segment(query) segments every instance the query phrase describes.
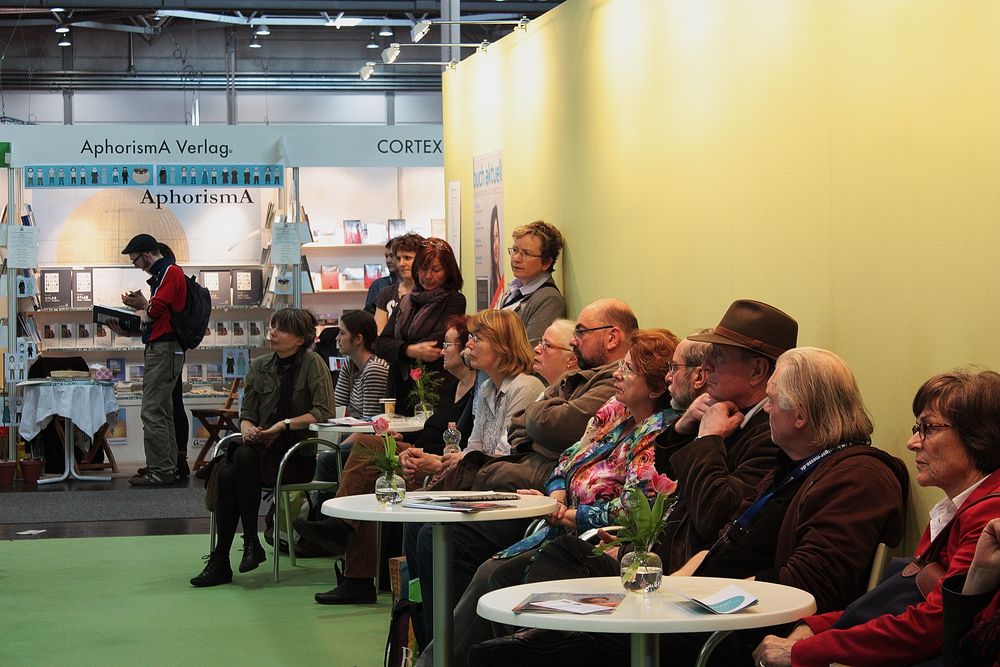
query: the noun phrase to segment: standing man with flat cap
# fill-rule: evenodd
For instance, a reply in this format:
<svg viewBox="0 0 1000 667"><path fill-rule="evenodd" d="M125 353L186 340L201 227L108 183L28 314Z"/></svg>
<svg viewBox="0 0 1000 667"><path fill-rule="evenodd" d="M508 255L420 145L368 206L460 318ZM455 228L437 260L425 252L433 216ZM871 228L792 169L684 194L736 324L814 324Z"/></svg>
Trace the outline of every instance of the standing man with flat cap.
<svg viewBox="0 0 1000 667"><path fill-rule="evenodd" d="M139 234L131 239L121 253L127 255L134 266L150 274L151 297L148 301L139 290L122 294L123 303L138 312L142 321L142 340L144 344L144 367L141 413L146 466L128 482L134 486L149 487L169 485L176 481L178 446L174 429L172 405L172 391L182 372L185 357L170 320L171 313L183 311L187 296L187 286L183 271L172 261L163 257L155 238L148 234Z"/></svg>
<svg viewBox="0 0 1000 667"><path fill-rule="evenodd" d="M719 531L731 518L744 501L754 498L756 485L774 466L777 447L772 441L768 417L764 409L767 383L775 368L776 358L797 344L797 322L782 311L758 301L738 300L731 305L718 326L705 333L688 336L689 340L711 343L713 347L703 362L707 391L696 398L675 424L657 439L656 468L677 481L680 499L672 511L661 546L665 568L673 571L716 540Z"/></svg>

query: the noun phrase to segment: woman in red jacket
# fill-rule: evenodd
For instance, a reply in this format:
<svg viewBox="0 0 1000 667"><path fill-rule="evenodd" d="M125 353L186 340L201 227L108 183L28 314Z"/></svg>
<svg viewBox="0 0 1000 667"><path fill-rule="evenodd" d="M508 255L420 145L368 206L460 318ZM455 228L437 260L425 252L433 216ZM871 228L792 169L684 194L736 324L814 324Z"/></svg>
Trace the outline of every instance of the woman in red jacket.
<svg viewBox="0 0 1000 667"><path fill-rule="evenodd" d="M936 536L947 530L944 545L934 558L948 577L968 571L980 534L988 521L1000 513L1000 374L990 371L975 372L957 371L936 375L923 384L913 400L913 414L918 418L907 446L915 455L918 485L939 487L947 496L930 511L931 521L917 545L917 555L925 554ZM753 653L758 667L808 666L825 667L834 661L859 667L872 664L882 667L920 663L940 664L943 638L942 587L939 581L922 601L896 614L884 613L847 628L838 622L844 611L807 617L786 639L768 635Z"/></svg>

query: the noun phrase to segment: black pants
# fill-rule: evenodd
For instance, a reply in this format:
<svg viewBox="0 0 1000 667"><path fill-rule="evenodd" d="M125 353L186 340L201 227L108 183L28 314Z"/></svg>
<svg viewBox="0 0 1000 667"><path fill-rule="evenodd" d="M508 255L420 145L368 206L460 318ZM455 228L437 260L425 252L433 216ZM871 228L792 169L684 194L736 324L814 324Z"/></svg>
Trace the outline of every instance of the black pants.
<svg viewBox="0 0 1000 667"><path fill-rule="evenodd" d="M261 499L262 483L259 466L259 454L253 446L240 445L230 449L228 461L219 472L216 512L218 538L216 550L227 554L231 548L238 523L242 523L244 538L257 539L257 525Z"/></svg>
<svg viewBox="0 0 1000 667"><path fill-rule="evenodd" d="M178 377L172 392L173 416L177 446L179 451L184 453L186 459L186 453L188 448L189 434L189 423L183 403L183 385L181 377Z"/></svg>

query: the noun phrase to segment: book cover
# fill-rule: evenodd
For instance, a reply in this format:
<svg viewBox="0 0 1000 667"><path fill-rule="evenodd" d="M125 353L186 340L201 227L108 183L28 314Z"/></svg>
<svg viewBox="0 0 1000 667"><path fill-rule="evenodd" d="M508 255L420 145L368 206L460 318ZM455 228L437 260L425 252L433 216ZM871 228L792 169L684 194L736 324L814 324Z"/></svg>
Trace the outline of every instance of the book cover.
<svg viewBox="0 0 1000 667"><path fill-rule="evenodd" d="M45 347L50 348L58 346L57 324L43 324L42 327L41 340Z"/></svg>
<svg viewBox="0 0 1000 667"><path fill-rule="evenodd" d="M347 289L351 288L356 289L363 287L364 282L364 271L362 267L345 267L341 270L342 284L342 288Z"/></svg>
<svg viewBox="0 0 1000 667"><path fill-rule="evenodd" d="M406 219L388 219L388 237L391 239L401 236L407 233L406 224Z"/></svg>
<svg viewBox="0 0 1000 667"><path fill-rule="evenodd" d="M86 322L88 323L76 323L76 344L78 348L83 349L93 348L95 343L94 332L94 323Z"/></svg>
<svg viewBox="0 0 1000 667"><path fill-rule="evenodd" d="M112 373L112 380L115 382L121 382L125 381L125 359L121 357L106 358L106 366Z"/></svg>
<svg viewBox="0 0 1000 667"><path fill-rule="evenodd" d="M213 307L223 306L227 306L233 303L231 292L231 275L230 271L218 271L202 270L199 274L199 283L209 290L212 300Z"/></svg>
<svg viewBox="0 0 1000 667"><path fill-rule="evenodd" d="M112 345L112 341L111 330L103 324L95 323L94 326L94 345L98 348L110 348Z"/></svg>
<svg viewBox="0 0 1000 667"><path fill-rule="evenodd" d="M206 328L206 331L203 338L201 346L204 347L210 347L215 345L215 322L211 320Z"/></svg>
<svg viewBox="0 0 1000 667"><path fill-rule="evenodd" d="M362 222L359 220L343 220L344 236L344 243L348 245L361 244L363 243L364 233Z"/></svg>
<svg viewBox="0 0 1000 667"><path fill-rule="evenodd" d="M184 366L185 381L190 382L200 382L204 380L204 368L202 364L191 363Z"/></svg>
<svg viewBox="0 0 1000 667"><path fill-rule="evenodd" d="M387 274L388 270L384 264L364 264L364 288L370 288L373 283Z"/></svg>
<svg viewBox="0 0 1000 667"><path fill-rule="evenodd" d="M336 290L340 289L340 271L338 265L321 265L321 290Z"/></svg>
<svg viewBox="0 0 1000 667"><path fill-rule="evenodd" d="M231 281L233 288L233 305L255 306L260 304L263 296L263 282L261 269L233 269Z"/></svg>
<svg viewBox="0 0 1000 667"><path fill-rule="evenodd" d="M73 306L72 295L72 271L68 269L46 269L40 271L42 291L41 296L41 308L67 308Z"/></svg>
<svg viewBox="0 0 1000 667"><path fill-rule="evenodd" d="M140 317L133 311L123 308L116 308L97 305L92 306L93 322L103 324L113 321L117 322L122 329L129 332L139 333L141 325Z"/></svg>
<svg viewBox="0 0 1000 667"><path fill-rule="evenodd" d="M232 323L232 338L231 345L239 347L247 347L249 344L249 336L248 321L234 321Z"/></svg>
<svg viewBox="0 0 1000 667"><path fill-rule="evenodd" d="M258 347L264 345L264 331L265 327L263 321L248 321L248 345L252 347Z"/></svg>
<svg viewBox="0 0 1000 667"><path fill-rule="evenodd" d="M76 347L76 340L75 325L71 323L60 323L57 328L58 332L58 341L57 346L61 348L72 348Z"/></svg>
<svg viewBox="0 0 1000 667"><path fill-rule="evenodd" d="M205 381L222 381L222 365L220 364L209 363L204 365L205 371Z"/></svg>
<svg viewBox="0 0 1000 667"><path fill-rule="evenodd" d="M74 308L83 308L92 306L94 302L93 277L93 273L92 269L73 270L72 280L73 282L73 295L72 302Z"/></svg>
<svg viewBox="0 0 1000 667"><path fill-rule="evenodd" d="M126 365L126 377L128 381L137 382L142 380L144 373L144 364L134 364L130 363Z"/></svg>
<svg viewBox="0 0 1000 667"><path fill-rule="evenodd" d="M232 344L232 321L217 321L215 324L215 336L214 345L219 346L227 346Z"/></svg>

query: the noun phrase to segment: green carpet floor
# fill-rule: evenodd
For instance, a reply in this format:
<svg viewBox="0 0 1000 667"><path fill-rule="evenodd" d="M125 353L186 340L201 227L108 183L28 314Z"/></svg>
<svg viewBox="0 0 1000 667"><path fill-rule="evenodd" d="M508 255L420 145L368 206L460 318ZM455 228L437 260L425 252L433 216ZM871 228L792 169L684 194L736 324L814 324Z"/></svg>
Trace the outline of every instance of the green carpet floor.
<svg viewBox="0 0 1000 667"><path fill-rule="evenodd" d="M49 665L186 665L320 665L336 667L381 667L391 605L388 594L381 594L379 604L340 607L316 605L312 594L333 587L330 559L299 559L294 569L283 558L281 583L273 584L270 560L253 573L236 574L232 584L196 590L187 581L204 566L199 557L207 551L207 535L177 535L70 539L22 539L0 543L0 664L5 667ZM233 549L234 572L241 553Z"/></svg>

